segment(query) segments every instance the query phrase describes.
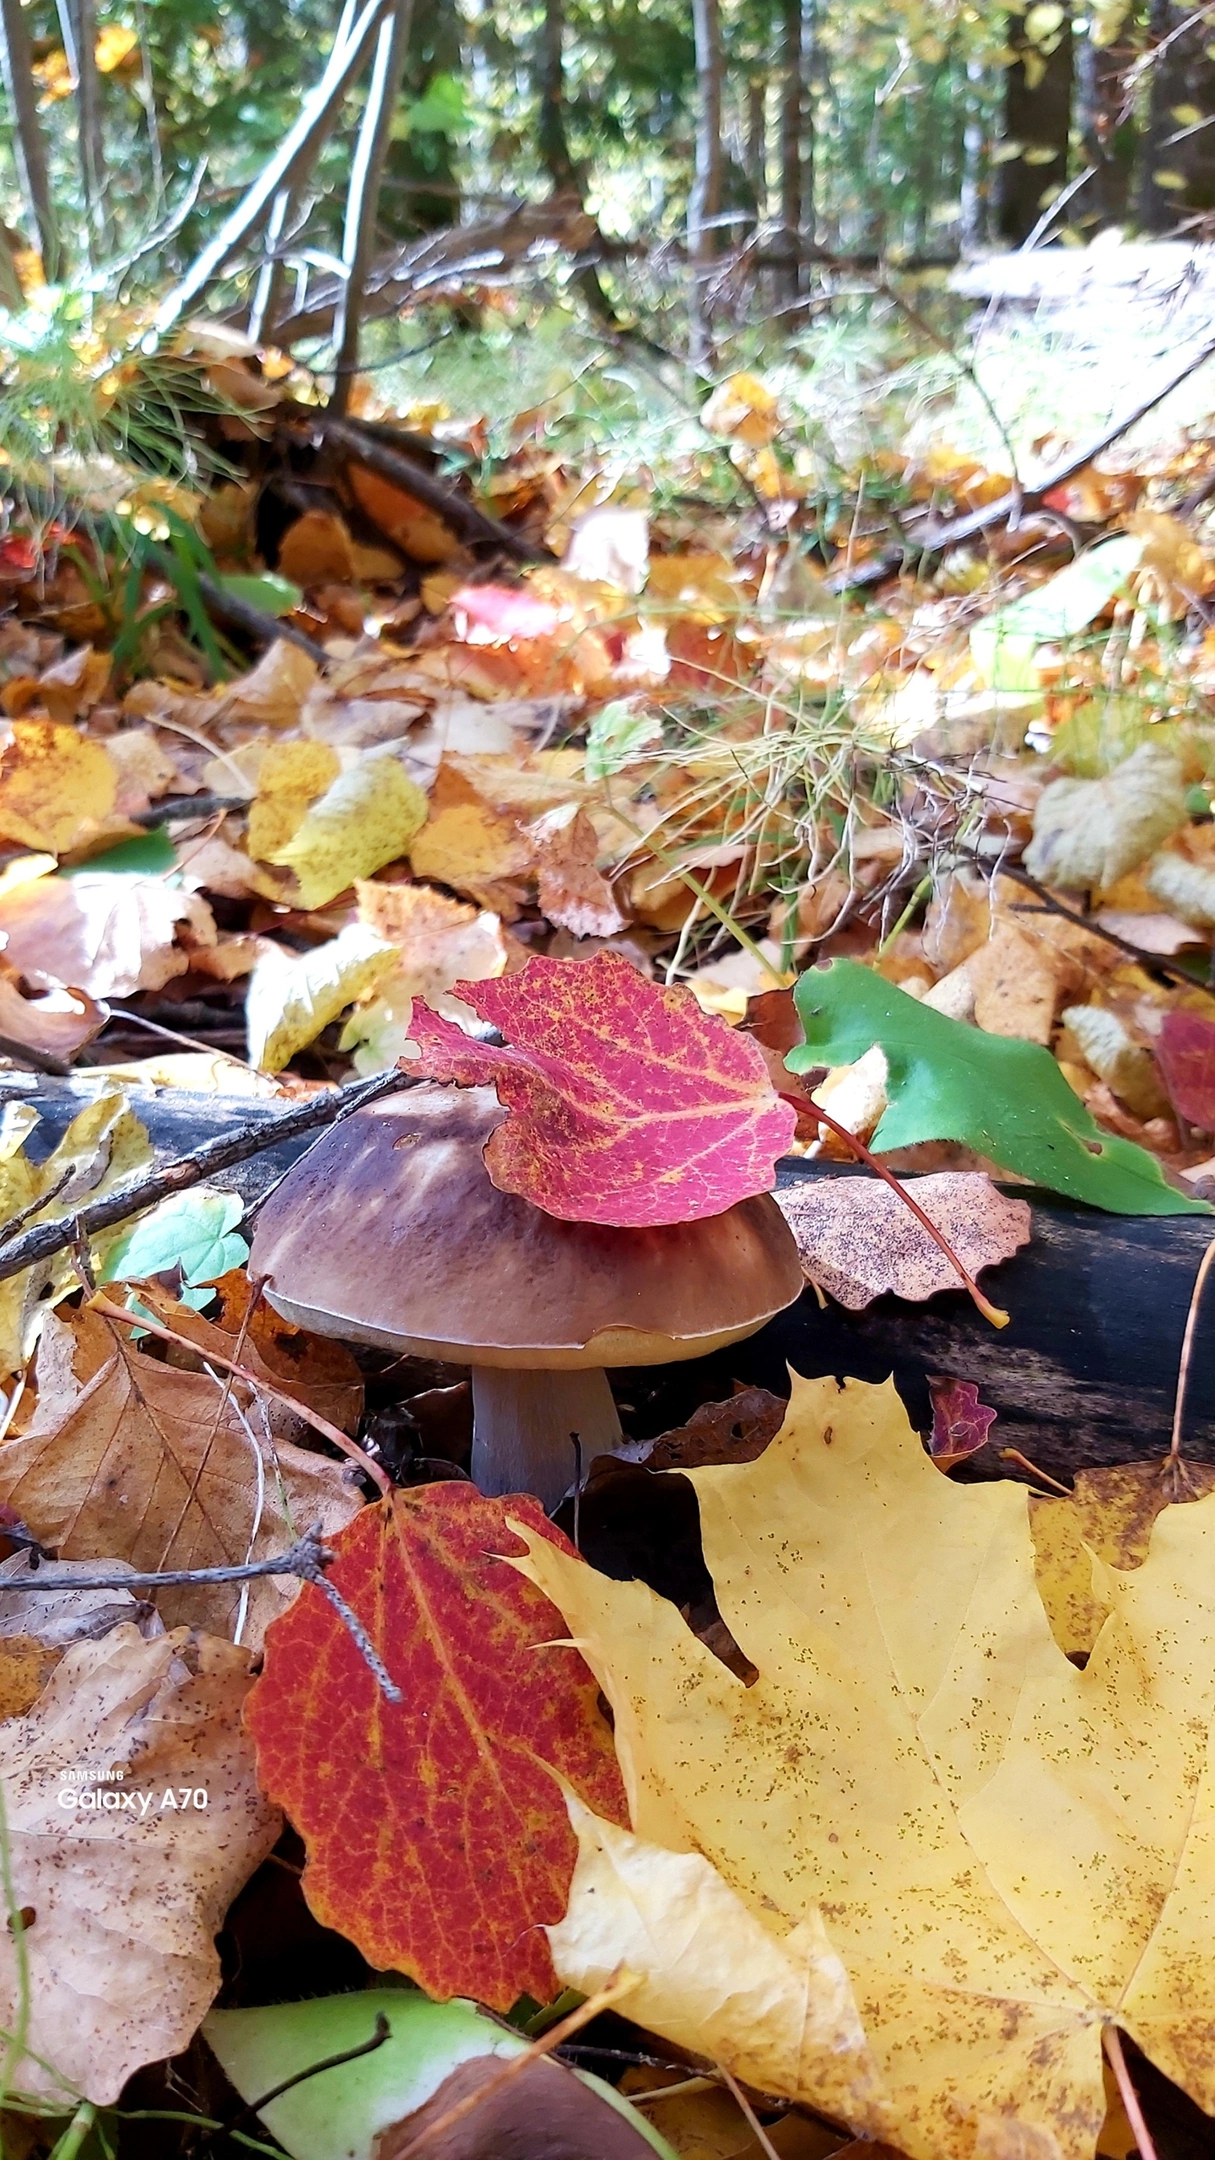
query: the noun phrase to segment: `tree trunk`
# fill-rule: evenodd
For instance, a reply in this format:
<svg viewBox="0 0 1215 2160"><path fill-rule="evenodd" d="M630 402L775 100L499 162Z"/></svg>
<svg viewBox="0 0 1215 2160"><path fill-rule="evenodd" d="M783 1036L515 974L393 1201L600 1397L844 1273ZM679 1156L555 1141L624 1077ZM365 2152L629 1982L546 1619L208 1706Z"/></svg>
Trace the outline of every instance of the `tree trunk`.
<svg viewBox="0 0 1215 2160"><path fill-rule="evenodd" d="M781 0L780 109L779 132L780 151L780 217L785 239L792 258L782 280L786 297L795 298L801 282L799 244L803 205L802 145L804 101L802 0Z"/></svg>
<svg viewBox="0 0 1215 2160"><path fill-rule="evenodd" d="M408 52L413 0L394 0L391 14L381 23L368 94L351 170L343 240L343 260L346 276L335 322L336 355L331 410L340 415L347 411L358 362L362 310L367 277L374 257L379 203L387 153Z"/></svg>
<svg viewBox="0 0 1215 2160"><path fill-rule="evenodd" d="M747 176L755 197L757 218L762 221L766 217L768 200L767 153L767 105L768 83L766 74L751 77L747 85L746 126L746 164Z"/></svg>
<svg viewBox="0 0 1215 2160"><path fill-rule="evenodd" d="M0 27L3 33L0 60L13 126L14 155L32 237L40 248L47 278L53 280L63 273L48 175L45 145L38 113L31 43L20 0L0 0Z"/></svg>
<svg viewBox="0 0 1215 2160"><path fill-rule="evenodd" d="M78 150L90 264L94 264L105 251L109 225L106 205L107 177L101 117L100 78L96 63L97 22L94 0L59 0L58 12L66 52L73 78L76 98Z"/></svg>
<svg viewBox="0 0 1215 2160"><path fill-rule="evenodd" d="M1084 162L1093 168L1093 176L1077 195L1073 222L1085 232L1123 224L1128 217L1134 149L1134 125L1131 116L1123 111L1126 95L1126 71L1133 55L1124 44L1095 45L1090 35L1081 40L1076 61Z"/></svg>
<svg viewBox="0 0 1215 2160"><path fill-rule="evenodd" d="M1212 28L1204 13L1163 0L1153 0L1150 21L1151 43L1159 49L1151 73L1149 120L1139 187L1139 221L1147 232L1162 233L1189 219L1209 213L1215 206L1215 62L1211 57ZM1177 117L1186 108L1193 108L1196 119Z"/></svg>
<svg viewBox="0 0 1215 2160"><path fill-rule="evenodd" d="M556 193L576 192L581 200L582 182L570 152L565 123L563 47L565 18L564 0L546 0L541 28L537 68L539 100L538 147L543 164Z"/></svg>
<svg viewBox="0 0 1215 2160"><path fill-rule="evenodd" d="M692 0L698 92L695 178L688 205L688 249L690 273L690 348L693 361L699 364L708 357L709 331L706 319L707 286L717 245L717 219L721 211L723 190L722 104L723 73L720 31L719 0Z"/></svg>
<svg viewBox="0 0 1215 2160"><path fill-rule="evenodd" d="M1073 41L1070 19L1061 6L1050 11L1052 24L1031 41L1025 31L1026 18L1010 18L1008 42L1016 57L1007 69L1002 149L1016 152L996 167L996 227L1000 238L1012 246L1020 246L1034 230L1049 197L1066 185L1072 97Z"/></svg>

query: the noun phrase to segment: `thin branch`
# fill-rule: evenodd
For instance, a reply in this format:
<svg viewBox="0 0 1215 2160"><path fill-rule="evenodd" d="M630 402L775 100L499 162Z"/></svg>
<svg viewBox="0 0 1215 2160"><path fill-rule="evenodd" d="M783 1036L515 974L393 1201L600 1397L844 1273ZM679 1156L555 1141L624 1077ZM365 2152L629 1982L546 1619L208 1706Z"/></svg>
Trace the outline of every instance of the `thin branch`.
<svg viewBox="0 0 1215 2160"><path fill-rule="evenodd" d="M266 1377L231 1359L148 1317L146 1311L128 1311L98 1292L88 1298L89 1308L106 1318L168 1342L216 1365L244 1381L253 1390L270 1396L311 1426L371 1478L383 1497L389 1494L391 1485L386 1473L362 1448L338 1427L306 1403L277 1386Z"/></svg>
<svg viewBox="0 0 1215 2160"><path fill-rule="evenodd" d="M858 589L882 582L901 568L909 555L921 562L1002 524L1013 522L1026 509L1039 509L1047 495L1074 478L1158 405L1205 362L1215 356L1215 336L1209 337L1141 402L1118 417L1101 434L1051 469L1034 487L1012 492L944 525L920 530L906 548L895 549L834 575L826 581L832 591Z"/></svg>
<svg viewBox="0 0 1215 2160"><path fill-rule="evenodd" d="M86 1236L113 1226L170 1196L313 1129L334 1124L381 1097L417 1083L411 1076L395 1072L377 1075L372 1081L326 1093L281 1113L250 1120L201 1145L185 1157L157 1169L79 1210L76 1214L33 1226L19 1237L0 1243L0 1282L8 1279L35 1264L70 1248L78 1229Z"/></svg>
<svg viewBox="0 0 1215 2160"><path fill-rule="evenodd" d="M1162 1468L1162 1477L1167 1486L1174 1488L1174 1497L1182 1497L1181 1489L1187 1481L1183 1466L1181 1443L1185 1402L1193 1348L1203 1291L1215 1257L1215 1239L1211 1239L1203 1253L1191 1294L1180 1358L1170 1446Z"/></svg>
<svg viewBox="0 0 1215 2160"><path fill-rule="evenodd" d="M193 1569L88 1575L55 1575L53 1563L33 1564L27 1577L0 1580L0 1593L92 1589L116 1590L155 1589L241 1582L290 1574L320 1590L333 1605L386 1699L396 1705L403 1700L402 1691L395 1685L361 1622L324 1572L338 1556L323 1543L319 1522L280 1555L244 1564Z"/></svg>
<svg viewBox="0 0 1215 2160"><path fill-rule="evenodd" d="M355 420L335 414L318 414L307 411L300 415L357 463L406 492L443 519L464 543L494 545L518 560L551 560L548 551L540 550L462 496L400 450L385 441L379 432Z"/></svg>
<svg viewBox="0 0 1215 2160"><path fill-rule="evenodd" d="M391 14L381 22L365 108L351 168L343 241L343 259L346 273L335 322L336 361L330 411L339 417L347 412L358 364L364 293L373 258L382 181L409 44L414 0L392 0Z"/></svg>
<svg viewBox="0 0 1215 2160"><path fill-rule="evenodd" d="M341 101L361 68L383 12L385 0L369 0L345 37L340 32L320 80L305 100L298 117L274 157L265 164L259 176L157 312L156 330L164 336L224 271L234 254L259 227L281 189L292 187L310 169L318 146L334 124Z"/></svg>
<svg viewBox="0 0 1215 2160"><path fill-rule="evenodd" d="M724 2065L719 2063L717 2067L735 2102L767 2160L780 2160L776 2150L763 2128L737 2080Z"/></svg>

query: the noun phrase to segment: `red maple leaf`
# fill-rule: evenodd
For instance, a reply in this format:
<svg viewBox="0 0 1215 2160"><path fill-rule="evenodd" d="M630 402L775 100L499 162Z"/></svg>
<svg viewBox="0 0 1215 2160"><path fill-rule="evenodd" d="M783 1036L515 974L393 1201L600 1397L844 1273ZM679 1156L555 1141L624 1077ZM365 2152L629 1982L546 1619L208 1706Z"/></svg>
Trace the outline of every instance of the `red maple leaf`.
<svg viewBox="0 0 1215 2160"><path fill-rule="evenodd" d="M1185 1120L1202 1131L1215 1132L1215 1023L1192 1011L1174 1010L1166 1014L1154 1049L1175 1111Z"/></svg>
<svg viewBox="0 0 1215 2160"><path fill-rule="evenodd" d="M500 979L455 985L458 994L508 1039L505 1048L478 1042L416 1000L409 1032L422 1054L404 1068L463 1085L493 1084L510 1114L489 1140L484 1159L493 1183L561 1219L639 1228L711 1217L775 1184L775 1163L793 1138L797 1112L776 1094L759 1044L702 1010L690 991L649 982L621 955L603 951L586 963L534 957L523 970Z"/></svg>
<svg viewBox="0 0 1215 2160"><path fill-rule="evenodd" d="M361 1620L403 1698L390 1703L330 1600L312 1584L267 1632L265 1668L245 1707L263 1790L287 1812L308 1848L303 1890L317 1919L351 1939L376 1969L405 1971L436 1999L466 1994L504 2012L524 1993L543 2003L559 1991L544 1928L565 1913L577 1849L558 1777L600 1814L627 1825L623 1787L595 1681L577 1652L562 1644L566 1626L557 1610L501 1556L523 1551L510 1519L570 1550L533 1497L488 1498L454 1481L396 1493L362 1513L332 1542L339 1555L327 1577Z"/></svg>

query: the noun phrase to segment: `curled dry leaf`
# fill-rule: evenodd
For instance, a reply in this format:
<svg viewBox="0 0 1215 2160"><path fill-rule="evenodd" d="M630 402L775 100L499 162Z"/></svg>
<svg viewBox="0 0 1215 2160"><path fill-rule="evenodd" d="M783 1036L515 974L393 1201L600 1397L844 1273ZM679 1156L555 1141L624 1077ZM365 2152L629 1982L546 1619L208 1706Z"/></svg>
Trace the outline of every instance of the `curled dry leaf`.
<svg viewBox="0 0 1215 2160"><path fill-rule="evenodd" d="M534 1499L489 1500L463 1484L444 1483L397 1493L363 1513L334 1541L339 1555L328 1576L363 1621L403 1698L389 1704L331 1604L310 1585L267 1638L265 1670L247 1709L263 1788L283 1805L308 1848L303 1890L317 1918L355 1941L373 1966L406 1971L433 1997L467 1993L503 2012L524 1992L545 2003L558 1992L541 1921L560 1917L576 1854L558 1779L585 1794L603 1814L623 1817L624 1806L608 1728L597 1707L595 1687L576 1651L560 1644L561 1622L549 1604L499 1556L519 1547L507 1519L518 1515L538 1542L563 1541Z"/></svg>
<svg viewBox="0 0 1215 2160"><path fill-rule="evenodd" d="M462 1085L495 1084L508 1113L485 1150L486 1167L500 1190L517 1193L561 1219L639 1227L697 1220L774 1186L774 1163L792 1138L796 1112L775 1095L759 1045L701 1009L689 991L648 981L620 954L602 951L586 963L533 958L524 969L497 982L456 986L476 1013L508 1037L505 1048L480 1044L418 1002L410 1031L423 1050L418 1071Z"/></svg>
<svg viewBox="0 0 1215 2160"><path fill-rule="evenodd" d="M80 2093L103 2106L115 2102L132 2071L184 2048L217 1991L221 1972L213 1939L229 1903L276 1841L280 1818L258 1790L240 1713L249 1683L249 1655L231 1644L179 1628L150 1642L125 1623L98 1640L69 1647L29 1714L0 1723L0 1746L14 1906L27 1914L22 1946L28 1962L30 2003L24 2053L15 2048L9 2088L69 2108ZM12 1928L0 1931L0 2021L10 2033L19 2028L20 1974ZM109 1785L66 1780L64 1771L95 1766L121 1773ZM207 1793L206 1806L163 1804L166 1791L177 1801L182 1791ZM77 1794L74 1807L59 1804L64 1790Z"/></svg>
<svg viewBox="0 0 1215 2160"><path fill-rule="evenodd" d="M116 1557L143 1571L235 1565L282 1553L302 1530L318 1520L326 1534L350 1521L362 1504L336 1462L272 1436L245 1385L175 1368L136 1349L119 1328L87 1310L67 1320L51 1319L38 1356L38 1408L24 1435L0 1447L0 1500L10 1504L39 1540L73 1559ZM241 1639L257 1649L267 1624L297 1593L293 1577L257 1577L249 1584L202 1584L161 1591L157 1604L165 1617L231 1636L242 1617Z"/></svg>
<svg viewBox="0 0 1215 2160"><path fill-rule="evenodd" d="M38 997L26 998L12 980L0 975L0 1037L40 1054L68 1061L104 1027L109 1016L108 1008L82 993L57 988Z"/></svg>
<svg viewBox="0 0 1215 2160"><path fill-rule="evenodd" d="M1170 1101L1151 1050L1136 1042L1116 1012L1094 1005L1067 1008L1062 1017L1088 1065L1112 1090L1133 1114L1141 1120L1167 1115Z"/></svg>
<svg viewBox="0 0 1215 2160"><path fill-rule="evenodd" d="M271 1072L279 1071L347 1007L366 994L393 967L394 951L363 923L352 923L330 940L303 954L295 955L267 940L250 976L245 1009L250 1063Z"/></svg>
<svg viewBox="0 0 1215 2160"><path fill-rule="evenodd" d="M31 985L68 986L98 999L125 997L138 990L161 988L166 981L187 971L190 957L176 942L179 925L201 946L214 945L217 935L212 909L199 894L176 890L159 878L130 874L81 872L70 877L41 877L0 896L0 930L6 938L5 958Z"/></svg>
<svg viewBox="0 0 1215 2160"><path fill-rule="evenodd" d="M565 804L543 814L527 830L534 846L540 909L551 922L568 929L577 937L610 937L624 927L626 919L618 907L610 884L597 868L598 840L591 818L575 804Z"/></svg>
<svg viewBox="0 0 1215 2160"><path fill-rule="evenodd" d="M886 1292L917 1302L943 1291L959 1289L959 1274L896 1192L868 1176L803 1179L780 1190L775 1197L793 1232L805 1275L850 1310L860 1310ZM1011 1257L1032 1236L1031 1210L1026 1202L1003 1195L984 1174L940 1173L908 1181L915 1200L941 1231L971 1275Z"/></svg>
<svg viewBox="0 0 1215 2160"><path fill-rule="evenodd" d="M785 1428L755 1464L691 1472L720 1615L759 1676L746 1688L694 1638L677 1610L639 1583L613 1582L528 1531L524 1573L557 1604L609 1701L634 1824L627 1832L570 1802L581 1850L566 1918L548 1931L560 1979L589 1993L624 1959L639 1979L629 2014L671 2040L711 2053L745 2080L801 2099L920 2160L1092 2159L1104 2115L1102 2026L1116 2023L1204 2109L1215 2107L1215 1997L1207 1949L1211 1889L1209 1736L1215 1717L1215 1494L1159 1517L1144 1564L1128 1575L1093 1569L1109 1614L1085 1670L1076 1670L1054 1640L1037 1587L1025 1489L1006 1482L960 1485L940 1476L909 1427L894 1387L796 1381Z"/></svg>
<svg viewBox="0 0 1215 2160"><path fill-rule="evenodd" d="M1105 779L1059 779L1044 789L1035 813L1033 842L1025 855L1026 868L1039 880L1068 889L1101 889L1113 886L1119 878L1143 862L1186 821L1184 778L1179 760L1157 744L1142 744Z"/></svg>
<svg viewBox="0 0 1215 2160"><path fill-rule="evenodd" d="M928 1375L928 1382L933 1414L933 1425L928 1440L928 1451L936 1466L943 1471L949 1470L987 1445L997 1413L980 1401L977 1384L943 1375Z"/></svg>

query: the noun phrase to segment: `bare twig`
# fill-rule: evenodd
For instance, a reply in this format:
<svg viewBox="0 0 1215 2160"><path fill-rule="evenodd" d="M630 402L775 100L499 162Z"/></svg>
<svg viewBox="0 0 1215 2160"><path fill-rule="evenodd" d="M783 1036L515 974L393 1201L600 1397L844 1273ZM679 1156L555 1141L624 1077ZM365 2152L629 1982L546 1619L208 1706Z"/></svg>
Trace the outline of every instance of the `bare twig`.
<svg viewBox="0 0 1215 2160"><path fill-rule="evenodd" d="M0 1580L0 1593L90 1589L118 1590L151 1589L232 1583L290 1574L316 1587L330 1600L385 1697L395 1705L404 1699L401 1691L392 1680L363 1625L344 1598L328 1580L325 1570L338 1556L323 1543L319 1522L281 1554L248 1563L192 1569L113 1573L84 1576L74 1572L57 1576L54 1562L35 1565L25 1577Z"/></svg>
<svg viewBox="0 0 1215 2160"><path fill-rule="evenodd" d="M780 2160L776 2149L768 2137L738 2082L725 2065L718 2063L717 2068L742 2114L753 2136L768 2160Z"/></svg>
<svg viewBox="0 0 1215 2160"><path fill-rule="evenodd" d="M349 1436L303 1401L278 1387L266 1377L206 1346L201 1346L185 1335L149 1318L146 1311L128 1311L98 1292L89 1298L89 1308L106 1318L173 1344L209 1361L242 1380L255 1391L271 1396L295 1415L310 1425L371 1478L384 1497L391 1491L391 1484L384 1470Z"/></svg>
<svg viewBox="0 0 1215 2160"><path fill-rule="evenodd" d="M1041 506L1046 496L1078 475L1159 404L1204 363L1215 355L1215 337L1209 337L1141 402L1118 417L1101 434L1051 469L1035 486L1014 491L944 525L921 529L903 546L833 575L827 582L831 590L857 589L882 582L901 567L909 553L920 560L932 557Z"/></svg>
<svg viewBox="0 0 1215 2160"><path fill-rule="evenodd" d="M321 1095L282 1113L246 1122L200 1146L185 1157L161 1167L81 1209L77 1214L37 1225L0 1245L0 1282L71 1246L77 1225L86 1236L112 1226L178 1192L315 1128L333 1124L381 1097L416 1083L411 1076L395 1072L377 1075L372 1081Z"/></svg>
<svg viewBox="0 0 1215 2160"><path fill-rule="evenodd" d="M343 2066L379 2049L391 2035L390 2022L382 2011L376 2015L372 2034L367 2040L356 2046L312 2064L284 2079L233 2115L223 2126L223 2134L229 2137L243 2128L276 2100L305 2082L329 2070ZM215 2132L205 2141L197 2160L206 2160L214 2147Z"/></svg>

